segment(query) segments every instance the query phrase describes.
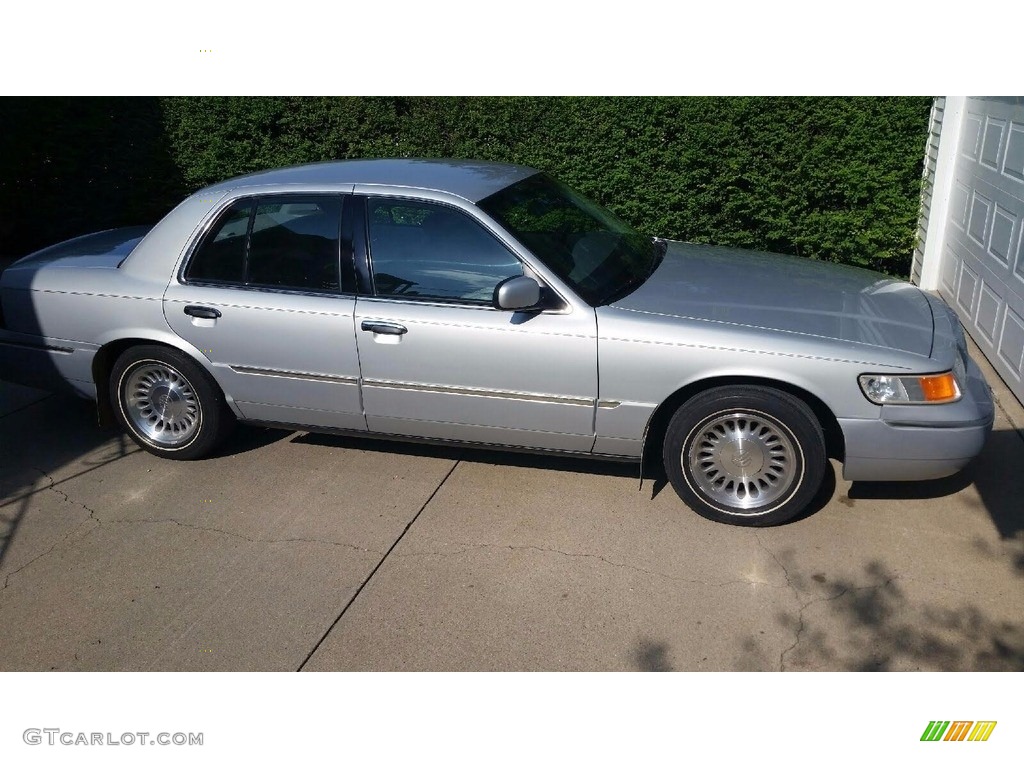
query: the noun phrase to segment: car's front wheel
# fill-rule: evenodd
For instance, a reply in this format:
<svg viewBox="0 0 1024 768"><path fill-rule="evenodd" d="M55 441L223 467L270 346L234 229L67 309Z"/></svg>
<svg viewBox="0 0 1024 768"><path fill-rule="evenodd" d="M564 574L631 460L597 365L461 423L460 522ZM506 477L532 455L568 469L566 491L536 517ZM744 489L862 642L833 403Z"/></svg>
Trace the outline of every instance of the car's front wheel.
<svg viewBox="0 0 1024 768"><path fill-rule="evenodd" d="M750 385L721 387L703 392L681 406L668 425L663 448L666 473L676 492L691 508L708 519L736 525L761 526L780 524L798 515L810 505L823 483L827 462L823 432L812 410L798 398L771 388Z"/></svg>
<svg viewBox="0 0 1024 768"><path fill-rule="evenodd" d="M228 433L233 423L233 418L217 386L203 370L185 354L175 349L153 345L132 347L120 356L111 371L109 388L112 406L119 423L139 446L158 456L177 459L194 459L208 454Z"/></svg>

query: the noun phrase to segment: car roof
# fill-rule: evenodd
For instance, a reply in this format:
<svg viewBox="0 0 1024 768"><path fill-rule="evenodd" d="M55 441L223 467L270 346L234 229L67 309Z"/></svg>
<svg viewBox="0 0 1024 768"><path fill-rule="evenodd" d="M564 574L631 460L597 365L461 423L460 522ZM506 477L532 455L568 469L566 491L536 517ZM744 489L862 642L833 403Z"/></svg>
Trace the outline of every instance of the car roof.
<svg viewBox="0 0 1024 768"><path fill-rule="evenodd" d="M335 161L300 165L258 172L226 180L195 193L205 195L214 192L222 192L242 187L300 184L334 186L363 184L397 186L446 192L476 202L514 183L537 173L535 169L523 166L472 160L403 158Z"/></svg>

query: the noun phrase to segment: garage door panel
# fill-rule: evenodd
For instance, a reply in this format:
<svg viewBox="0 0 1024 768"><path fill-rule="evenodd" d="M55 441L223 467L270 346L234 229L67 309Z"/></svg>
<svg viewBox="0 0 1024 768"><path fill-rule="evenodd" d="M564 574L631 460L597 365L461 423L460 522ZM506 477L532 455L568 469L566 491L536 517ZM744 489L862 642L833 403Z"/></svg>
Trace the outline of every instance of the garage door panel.
<svg viewBox="0 0 1024 768"><path fill-rule="evenodd" d="M975 321L980 332L990 343L994 343L999 316L1003 303L1001 297L986 283L982 281L979 293L977 313Z"/></svg>
<svg viewBox="0 0 1024 768"><path fill-rule="evenodd" d="M977 290L981 284L988 285L988 290L1005 302L1008 294L1012 294L1012 286L1008 288L1009 273L1005 265L993 258L989 257L968 238L952 239L947 246L960 266L956 276L957 280L954 295L965 310L969 307L973 313L968 317L960 317L964 321L977 319L974 312L977 308ZM961 301L960 295L962 291L976 299L968 304L966 297ZM1024 281L1016 280L1019 284L1024 285Z"/></svg>
<svg viewBox="0 0 1024 768"><path fill-rule="evenodd" d="M1003 135L1006 125L1005 121L992 119L990 116L986 121L980 159L980 163L994 170L999 168L999 157L1002 146Z"/></svg>
<svg viewBox="0 0 1024 768"><path fill-rule="evenodd" d="M1024 372L1021 367L1024 363L1024 318L1012 310L1007 309L1000 340L998 347L998 357L1008 366L1015 379L1020 381Z"/></svg>
<svg viewBox="0 0 1024 768"><path fill-rule="evenodd" d="M996 204L993 215L987 251L992 256L1004 265L1008 266L1017 229L1018 218L1013 211Z"/></svg>
<svg viewBox="0 0 1024 768"><path fill-rule="evenodd" d="M978 282L977 274L966 264L961 267L959 286L957 292L957 302L959 309L963 310L961 317L973 318L974 299Z"/></svg>
<svg viewBox="0 0 1024 768"><path fill-rule="evenodd" d="M1019 182L1024 180L1024 124L1013 122L1010 126L1009 134L1002 172L1004 176Z"/></svg>
<svg viewBox="0 0 1024 768"><path fill-rule="evenodd" d="M993 202L975 189L972 197L971 210L967 230L968 235L979 245L984 244Z"/></svg>
<svg viewBox="0 0 1024 768"><path fill-rule="evenodd" d="M968 112L965 118L961 140L961 154L971 160L976 160L978 156L978 151L984 117L976 113Z"/></svg>
<svg viewBox="0 0 1024 768"><path fill-rule="evenodd" d="M1016 282L1016 288L1018 292L1024 294L1024 235L1018 237L1014 270L1014 274Z"/></svg>
<svg viewBox="0 0 1024 768"><path fill-rule="evenodd" d="M943 258L939 273L940 291L955 308L969 331L1020 400L1024 400L1024 234L1024 104L1014 98L968 98L954 173Z"/></svg>

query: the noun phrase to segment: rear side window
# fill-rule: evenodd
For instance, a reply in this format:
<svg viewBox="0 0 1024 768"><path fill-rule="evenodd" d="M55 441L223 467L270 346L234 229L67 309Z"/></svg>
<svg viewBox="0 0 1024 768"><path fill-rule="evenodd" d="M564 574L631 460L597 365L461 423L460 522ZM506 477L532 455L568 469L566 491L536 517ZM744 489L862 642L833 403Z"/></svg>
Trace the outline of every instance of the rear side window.
<svg viewBox="0 0 1024 768"><path fill-rule="evenodd" d="M195 254L190 263L185 276L188 281L227 283L243 283L247 231L252 209L252 202L240 202L233 205L223 213Z"/></svg>
<svg viewBox="0 0 1024 768"><path fill-rule="evenodd" d="M239 201L225 211L196 252L186 272L185 280L275 288L295 289L313 292L337 292L340 288L339 273L340 224L342 200L340 196L310 195L271 197Z"/></svg>

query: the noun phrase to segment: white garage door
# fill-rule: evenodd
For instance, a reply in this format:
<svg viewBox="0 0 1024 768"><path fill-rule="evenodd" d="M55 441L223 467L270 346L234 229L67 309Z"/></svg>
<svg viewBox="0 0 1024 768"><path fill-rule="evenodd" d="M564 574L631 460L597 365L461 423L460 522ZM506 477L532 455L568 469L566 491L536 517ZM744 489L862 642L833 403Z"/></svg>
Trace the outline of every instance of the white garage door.
<svg viewBox="0 0 1024 768"><path fill-rule="evenodd" d="M940 278L940 290L949 303L956 308L966 328L1020 400L1024 400L1024 247L1021 232L1024 221L1024 104L1017 98L971 98L966 101L955 170Z"/></svg>

